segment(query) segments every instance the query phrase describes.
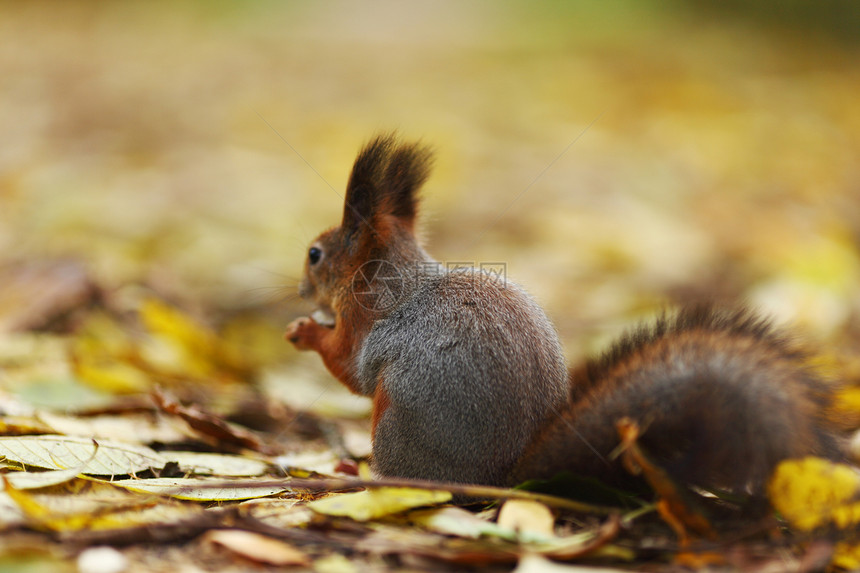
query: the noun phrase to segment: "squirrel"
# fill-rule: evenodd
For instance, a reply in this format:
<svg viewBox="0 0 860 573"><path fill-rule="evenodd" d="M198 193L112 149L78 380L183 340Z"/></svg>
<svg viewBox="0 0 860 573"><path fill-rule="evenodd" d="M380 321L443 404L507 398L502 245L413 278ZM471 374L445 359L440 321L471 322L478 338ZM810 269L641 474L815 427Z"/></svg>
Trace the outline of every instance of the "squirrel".
<svg viewBox="0 0 860 573"><path fill-rule="evenodd" d="M426 253L415 233L419 191L429 175L433 153L421 143L402 143L395 134L382 134L360 150L348 181L341 224L321 234L308 249L299 294L317 305L314 314L291 322L284 336L299 349L319 352L327 369L352 392L372 398L372 470L380 476L506 486L567 472L611 483L625 483L629 474L612 454L620 442L615 423L629 417L641 428L638 443L675 479L686 484L761 492L773 468L783 459L813 455L839 459L842 455L834 428L824 414L833 390L810 369L806 352L746 309L722 311L705 305L691 307L628 334L604 354L568 371L557 332L539 305L520 286L483 270L467 268L445 269Z"/></svg>

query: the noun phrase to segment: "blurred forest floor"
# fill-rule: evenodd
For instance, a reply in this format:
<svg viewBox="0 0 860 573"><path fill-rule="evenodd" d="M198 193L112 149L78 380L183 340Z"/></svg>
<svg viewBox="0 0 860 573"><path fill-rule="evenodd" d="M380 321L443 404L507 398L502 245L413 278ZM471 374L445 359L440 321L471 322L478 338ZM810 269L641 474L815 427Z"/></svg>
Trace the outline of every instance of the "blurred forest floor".
<svg viewBox="0 0 860 573"><path fill-rule="evenodd" d="M530 289L557 324L571 362L600 349L627 326L677 303L693 300L745 301L795 328L822 350L823 362L850 381L860 379L860 45L860 12L851 1L818 4L766 2L773 12L732 3L637 2L561 3L545 2L306 2L0 2L0 308L0 414L31 415L34 408L66 413L104 407L162 386L221 415L254 418L243 405L280 404L336 423L354 442L348 453L366 453L367 401L350 395L327 376L317 356L298 354L280 338L287 322L311 310L295 296L308 241L340 218L343 188L358 147L378 130L398 129L405 138L420 138L437 148L437 168L425 189L423 225L429 252L443 262L505 262L508 277ZM275 426L293 414L265 412Z"/></svg>

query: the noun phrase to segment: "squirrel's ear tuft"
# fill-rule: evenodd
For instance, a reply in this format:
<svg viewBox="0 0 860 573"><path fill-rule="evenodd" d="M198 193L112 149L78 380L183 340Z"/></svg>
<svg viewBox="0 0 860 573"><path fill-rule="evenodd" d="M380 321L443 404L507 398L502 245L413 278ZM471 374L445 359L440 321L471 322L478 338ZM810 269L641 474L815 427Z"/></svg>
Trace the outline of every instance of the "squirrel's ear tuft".
<svg viewBox="0 0 860 573"><path fill-rule="evenodd" d="M417 192L429 175L432 162L432 153L429 148L418 143L399 143L396 134L379 135L363 148L356 159L347 188L342 226L355 231L363 224L372 225L375 218L381 215L391 215L412 228L417 211Z"/></svg>
<svg viewBox="0 0 860 573"><path fill-rule="evenodd" d="M419 143L404 144L394 145L388 159L384 175L383 192L383 211L402 220L411 226L417 214L418 192L421 187L429 176L433 160L432 151L427 147Z"/></svg>

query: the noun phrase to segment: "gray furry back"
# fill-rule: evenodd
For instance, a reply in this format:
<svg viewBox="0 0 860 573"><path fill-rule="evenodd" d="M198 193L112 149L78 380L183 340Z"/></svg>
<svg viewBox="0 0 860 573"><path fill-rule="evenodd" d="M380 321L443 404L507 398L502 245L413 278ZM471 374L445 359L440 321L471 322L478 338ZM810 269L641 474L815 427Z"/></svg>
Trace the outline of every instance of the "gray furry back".
<svg viewBox="0 0 860 573"><path fill-rule="evenodd" d="M546 417L554 413L567 396L567 374L557 333L539 306L518 285L497 282L474 270L429 276L419 283L408 299L385 318L376 322L364 343L356 365L362 393L375 395L375 406L383 410L375 416L373 469L381 475L488 484L504 484L511 468Z"/></svg>

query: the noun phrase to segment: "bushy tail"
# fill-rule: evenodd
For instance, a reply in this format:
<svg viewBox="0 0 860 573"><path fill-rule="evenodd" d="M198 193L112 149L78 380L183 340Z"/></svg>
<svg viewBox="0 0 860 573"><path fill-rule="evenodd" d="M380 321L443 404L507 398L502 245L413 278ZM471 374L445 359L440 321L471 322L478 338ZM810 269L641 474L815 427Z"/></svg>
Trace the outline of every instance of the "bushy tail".
<svg viewBox="0 0 860 573"><path fill-rule="evenodd" d="M639 445L676 480L701 486L762 491L772 470L783 459L814 455L837 459L843 457L832 424L824 417L834 389L811 369L807 352L746 310L723 312L702 306L685 309L672 318L662 317L651 327L641 327L623 338L605 354L572 371L570 403L549 421L518 466L513 479L546 478L563 471L618 484L630 478L610 453L620 444L614 423L624 417L632 418L640 427Z"/></svg>

